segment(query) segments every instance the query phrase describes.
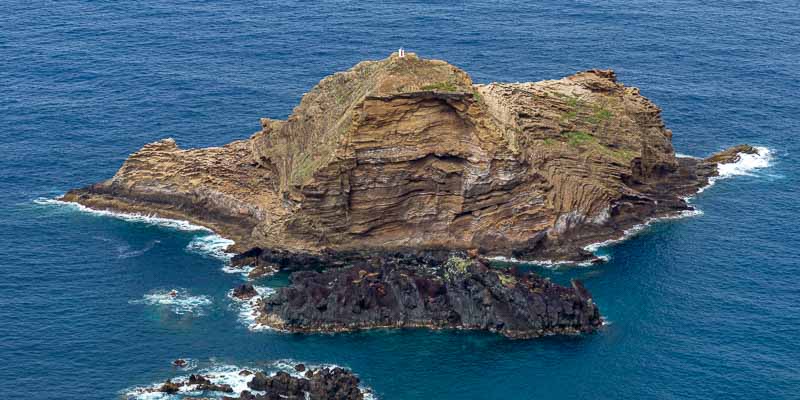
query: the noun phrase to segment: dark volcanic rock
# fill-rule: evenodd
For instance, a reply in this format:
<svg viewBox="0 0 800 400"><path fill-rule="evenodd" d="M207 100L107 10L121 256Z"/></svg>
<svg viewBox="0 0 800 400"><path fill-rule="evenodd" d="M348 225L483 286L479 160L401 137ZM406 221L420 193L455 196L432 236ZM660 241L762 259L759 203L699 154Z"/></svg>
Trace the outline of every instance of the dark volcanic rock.
<svg viewBox="0 0 800 400"><path fill-rule="evenodd" d="M232 295L237 298L245 300L253 297L258 295L258 294L253 285L248 283L246 283L234 288Z"/></svg>
<svg viewBox="0 0 800 400"><path fill-rule="evenodd" d="M192 374L189 378L188 383L190 385L197 385L196 390L205 391L214 391L219 392L232 393L233 391L231 386L227 384L215 384L211 382L208 378L201 375Z"/></svg>
<svg viewBox="0 0 800 400"><path fill-rule="evenodd" d="M473 260L458 256L452 256L442 263L435 262L438 255L432 255L428 263L415 264L379 263L375 265L363 263L347 268L330 269L323 272L309 271L294 272L290 286L280 289L264 303L259 322L287 331L341 331L385 327L416 327L482 329L500 333L512 338L528 338L551 334L592 332L601 325L599 312L588 291L577 280L571 289L557 285L533 273L510 273L492 269L481 259Z"/></svg>
<svg viewBox="0 0 800 400"><path fill-rule="evenodd" d="M285 372L279 372L271 377L261 372L256 373L248 385L250 389L266 392L262 395L255 395L246 391L242 392L239 399L244 400L305 399L307 393L310 400L363 400L363 394L358 386L360 382L358 378L350 372L337 367L332 369L324 368L312 371L308 370L305 377L295 377Z"/></svg>
<svg viewBox="0 0 800 400"><path fill-rule="evenodd" d="M160 388L159 391L165 393L172 394L177 393L182 385L183 384L177 384L168 379Z"/></svg>

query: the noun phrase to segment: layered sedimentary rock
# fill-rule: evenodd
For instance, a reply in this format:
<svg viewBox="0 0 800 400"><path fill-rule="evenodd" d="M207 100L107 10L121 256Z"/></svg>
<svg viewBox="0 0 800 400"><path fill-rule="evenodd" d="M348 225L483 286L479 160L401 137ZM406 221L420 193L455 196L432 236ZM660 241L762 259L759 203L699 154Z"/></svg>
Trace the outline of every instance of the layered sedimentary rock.
<svg viewBox="0 0 800 400"><path fill-rule="evenodd" d="M254 246L300 252L342 251L372 249L478 249L482 254L528 258L581 259L588 257L580 248L585 242L606 238L648 217L689 208L680 197L698 186L715 168L697 168L698 160L676 160L671 144L671 132L664 127L659 108L632 88L620 84L612 71L591 70L558 80L529 83L473 84L466 73L442 61L426 60L410 55L360 63L350 70L327 77L306 95L287 120L262 119L262 129L250 138L218 148L182 150L170 138L148 145L132 155L111 180L67 193L64 199L95 207L188 219L211 227L236 240L239 252Z"/></svg>
<svg viewBox="0 0 800 400"><path fill-rule="evenodd" d="M346 268L295 272L291 277L291 284L264 301L260 309L259 323L280 330L305 332L324 331L347 331L376 328L408 328L412 327L474 329L496 332L511 338L530 338L553 334L572 334L592 332L601 325L600 314L589 293L579 281L573 281L571 289L557 285L535 274L516 270L506 271L490 268L485 261L452 255L445 259L431 255L421 256L396 254L371 262L361 262Z"/></svg>

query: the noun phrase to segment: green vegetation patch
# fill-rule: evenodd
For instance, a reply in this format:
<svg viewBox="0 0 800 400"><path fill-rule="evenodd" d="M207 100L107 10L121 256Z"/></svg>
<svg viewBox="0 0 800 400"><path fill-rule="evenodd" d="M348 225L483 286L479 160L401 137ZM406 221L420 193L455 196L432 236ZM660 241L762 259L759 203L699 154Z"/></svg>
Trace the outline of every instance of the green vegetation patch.
<svg viewBox="0 0 800 400"><path fill-rule="evenodd" d="M568 144L573 147L580 148L590 153L598 153L606 157L617 161L622 164L628 164L633 158L637 156L636 152L630 149L612 148L600 143L597 138L589 133L581 131L569 131L562 134L566 138Z"/></svg>
<svg viewBox="0 0 800 400"><path fill-rule="evenodd" d="M499 271L498 275L500 282L505 286L511 288L515 287L517 283L517 279L512 275L500 272Z"/></svg>
<svg viewBox="0 0 800 400"><path fill-rule="evenodd" d="M472 93L473 95L473 99L477 102L482 102L482 97L480 93L476 90L475 89Z"/></svg>
<svg viewBox="0 0 800 400"><path fill-rule="evenodd" d="M444 265L445 273L445 277L456 276L461 275L466 273L468 268L472 264L472 260L467 259L456 256L451 256Z"/></svg>
<svg viewBox="0 0 800 400"><path fill-rule="evenodd" d="M571 131L563 134L568 139L568 143L572 146L580 146L591 142L595 142L596 138L590 134L582 131Z"/></svg>

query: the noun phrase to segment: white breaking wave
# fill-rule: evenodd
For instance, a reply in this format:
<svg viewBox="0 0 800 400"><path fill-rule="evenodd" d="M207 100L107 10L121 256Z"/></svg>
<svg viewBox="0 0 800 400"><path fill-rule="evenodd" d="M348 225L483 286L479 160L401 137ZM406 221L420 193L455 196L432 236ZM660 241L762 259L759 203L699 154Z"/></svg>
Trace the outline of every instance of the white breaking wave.
<svg viewBox="0 0 800 400"><path fill-rule="evenodd" d="M739 153L739 158L735 163L718 164L718 176L710 178L708 185L699 189L697 194L714 185L716 181L736 176L755 176L753 171L769 167L773 158L773 154L771 150L765 147L755 147L757 154L751 154ZM616 239L612 239L601 242L588 245L584 247L585 250L595 253L598 249L624 241L640 233L656 222L664 220L672 220L702 215L703 211L696 209L683 211L674 215L657 218L652 218L641 224L636 225L624 231L623 235ZM689 204L694 196L688 196L683 199ZM605 257L609 257L602 255L598 257Z"/></svg>
<svg viewBox="0 0 800 400"><path fill-rule="evenodd" d="M172 312L178 315L190 313L197 314L202 314L205 308L212 304L212 300L207 296L201 295L192 296L184 289L173 289L171 290L158 290L148 294L144 295L142 299L129 301L132 304L142 304L154 306L161 306L167 308Z"/></svg>
<svg viewBox="0 0 800 400"><path fill-rule="evenodd" d="M258 295L246 300L237 298L233 296L233 289L228 292L228 297L232 299L239 308L239 320L247 326L252 331L272 330L273 329L256 321L259 313L259 307L265 298L275 293L275 289L267 287L255 286L254 287Z"/></svg>
<svg viewBox="0 0 800 400"><path fill-rule="evenodd" d="M193 224L188 221L157 217L158 216L132 213L123 213L105 210L98 210L87 207L77 203L63 201L58 199L38 198L33 202L41 205L56 205L99 216L110 217L120 219L128 222L143 223L149 225L165 227L183 231L205 231L212 232L209 228Z"/></svg>
<svg viewBox="0 0 800 400"><path fill-rule="evenodd" d="M539 260L523 260L512 257L496 256L488 257L489 260L504 262L508 263L536 265L547 268L555 268L561 266L590 266L594 264L593 260L589 260L581 262L567 261ZM606 256L598 255L594 256L607 261Z"/></svg>
<svg viewBox="0 0 800 400"><path fill-rule="evenodd" d="M231 266L229 263L222 268L223 272L230 274L240 274L245 280L249 280L249 273L253 271L256 268L250 265L242 266Z"/></svg>
<svg viewBox="0 0 800 400"><path fill-rule="evenodd" d="M700 189L697 193L701 193L708 188L714 185L718 180L738 176L755 176L753 171L769 167L773 159L773 152L769 149L765 147L755 147L757 154L753 154L739 153L739 158L735 163L718 164L718 176L710 178L708 185Z"/></svg>
<svg viewBox="0 0 800 400"><path fill-rule="evenodd" d="M215 258L225 261L229 261L234 254L226 252L227 248L235 243L233 240L228 239L216 234L211 234L208 235L196 237L185 247L188 251L203 255L209 256Z"/></svg>
<svg viewBox="0 0 800 400"><path fill-rule="evenodd" d="M601 248L624 241L644 231L654 223L661 221L681 219L695 216L699 216L704 213L700 210L695 209L691 210L685 210L675 214L656 218L651 218L641 224L638 224L624 231L620 237L616 239L611 239L601 242L591 244L584 246L584 250L594 253ZM607 261L611 258L607 255L599 255L598 257L605 259Z"/></svg>
<svg viewBox="0 0 800 400"><path fill-rule="evenodd" d="M680 153L675 153L675 157L678 158L687 158L696 159L700 159L700 157L693 156Z"/></svg>
<svg viewBox="0 0 800 400"><path fill-rule="evenodd" d="M182 231L197 232L208 232L209 234L195 238L187 245L186 249L191 252L216 258L225 261L229 261L233 254L225 252L227 248L235 243L234 241L223 237L215 233L210 229L206 227L194 224L188 221L158 217L153 215L147 215L131 213L123 213L105 210L98 210L87 207L77 203L63 201L58 199L38 198L33 202L42 205L55 205L94 215L119 219L129 222L138 223L142 223L153 226L158 226Z"/></svg>
<svg viewBox="0 0 800 400"><path fill-rule="evenodd" d="M231 386L234 393L228 393L210 392L204 393L198 390L193 386L185 385L180 387L178 392L174 395L158 392L163 382L159 382L151 385L130 388L123 391L124 398L131 400L170 400L201 396L205 398L220 398L224 396L236 396L243 391L247 390L255 394L264 394L264 392L250 389L247 385L253 378L252 374L242 375L244 371L254 372L261 371L273 375L280 371L285 372L297 378L303 377L303 373L297 372L294 367L298 362L290 360L280 360L261 367L244 367L227 364L214 365L201 370L195 373L207 377L213 384L220 385L226 384ZM372 400L376 399L371 389L363 385L359 385L365 399ZM308 369L335 368L339 366L332 364L306 365ZM188 374L171 378L172 383L186 383L189 378Z"/></svg>

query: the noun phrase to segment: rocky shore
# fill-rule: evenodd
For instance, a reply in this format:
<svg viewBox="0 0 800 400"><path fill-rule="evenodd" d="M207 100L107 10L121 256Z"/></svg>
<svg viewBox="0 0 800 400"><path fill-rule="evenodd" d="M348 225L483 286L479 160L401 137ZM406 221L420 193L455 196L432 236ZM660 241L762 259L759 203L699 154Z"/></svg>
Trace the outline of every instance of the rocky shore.
<svg viewBox="0 0 800 400"><path fill-rule="evenodd" d="M301 271L291 274L291 284L264 301L257 322L276 329L299 332L316 332L347 331L375 328L391 328L476 329L496 332L511 338L532 338L546 335L588 333L601 326L600 314L589 293L579 281L572 281L572 288L559 286L535 274L517 270L503 271L491 268L485 260L454 254L444 258L442 254L403 257L399 254L395 257L386 256L358 263L350 267L327 269L323 271Z"/></svg>
<svg viewBox="0 0 800 400"><path fill-rule="evenodd" d="M339 367L308 368L303 364L297 364L291 374L282 370L272 374L260 371L255 372L245 369L238 372L239 377L247 378L246 389L235 391L230 383L224 383L222 379L213 373L203 374L193 374L186 378L168 379L162 384L147 388L140 388L128 393L128 398L147 398L149 394L162 393L188 399L213 399L221 398L227 400L277 400L281 399L298 400L308 399L313 400L364 400L365 390L360 387L360 379L350 371Z"/></svg>
<svg viewBox="0 0 800 400"><path fill-rule="evenodd" d="M361 62L350 70L330 75L308 92L287 120L261 119L261 129L249 138L220 147L183 150L171 138L152 143L131 155L112 179L67 193L62 199L94 208L188 220L206 226L235 241L233 266L252 265L251 279L283 270L296 271L291 284L264 301L260 323L290 331L346 330L379 327L439 327L492 330L513 337L593 331L599 324L599 313L580 283L565 289L533 275L491 270L480 257L579 262L600 261L583 247L621 236L626 230L648 220L691 210L685 199L706 185L719 172L718 165L736 161L740 154L758 152L750 146L738 146L704 159L676 157L659 109L636 89L619 83L613 70L589 70L562 79L528 83L474 84L467 73L443 61L423 59L409 52L404 58L395 54L384 60ZM252 298L252 291L240 287L236 298ZM453 271L453 253L463 268ZM471 259L457 256L470 251Z"/></svg>

